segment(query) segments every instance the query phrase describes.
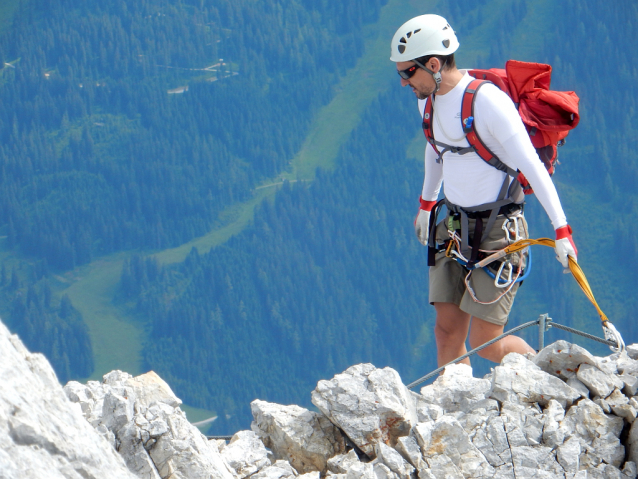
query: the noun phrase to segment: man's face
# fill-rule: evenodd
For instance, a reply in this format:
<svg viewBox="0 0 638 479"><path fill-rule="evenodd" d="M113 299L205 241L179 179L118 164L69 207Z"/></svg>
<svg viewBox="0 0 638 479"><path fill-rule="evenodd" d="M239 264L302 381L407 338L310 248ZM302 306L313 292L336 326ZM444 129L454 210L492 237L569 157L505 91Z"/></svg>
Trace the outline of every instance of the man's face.
<svg viewBox="0 0 638 479"><path fill-rule="evenodd" d="M419 100L425 99L435 91L436 83L430 74L411 61L407 62L397 62L396 65L397 71L409 70L412 67L416 66L416 69L410 78L408 79L401 78L401 85L405 87L409 85Z"/></svg>

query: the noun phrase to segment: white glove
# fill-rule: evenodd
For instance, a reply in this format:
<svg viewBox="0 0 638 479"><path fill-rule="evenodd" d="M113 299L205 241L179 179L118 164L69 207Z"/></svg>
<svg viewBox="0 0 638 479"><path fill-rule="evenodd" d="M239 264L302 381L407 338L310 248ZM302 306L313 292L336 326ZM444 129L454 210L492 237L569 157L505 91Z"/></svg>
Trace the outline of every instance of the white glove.
<svg viewBox="0 0 638 479"><path fill-rule="evenodd" d="M418 238L422 245L427 246L428 244L429 223L431 211L436 204L436 200L434 201L426 201L420 198L420 208L417 216L414 223L415 227L415 231Z"/></svg>
<svg viewBox="0 0 638 479"><path fill-rule="evenodd" d="M419 240L422 245L427 246L428 244L429 222L431 212L420 208L414 224L415 226L415 232Z"/></svg>
<svg viewBox="0 0 638 479"><path fill-rule="evenodd" d="M566 270L569 268L569 263L568 256L571 256L577 263L577 249L573 241L572 234L572 228L568 224L556 230L555 252L558 260Z"/></svg>

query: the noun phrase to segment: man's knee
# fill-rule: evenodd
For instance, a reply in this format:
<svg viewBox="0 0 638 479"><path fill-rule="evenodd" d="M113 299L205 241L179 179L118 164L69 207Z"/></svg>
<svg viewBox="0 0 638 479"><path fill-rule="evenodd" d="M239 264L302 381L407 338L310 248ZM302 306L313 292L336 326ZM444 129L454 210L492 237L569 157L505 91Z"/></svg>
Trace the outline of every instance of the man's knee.
<svg viewBox="0 0 638 479"><path fill-rule="evenodd" d="M448 303L435 303L435 307L437 312L436 321L434 331L437 342L450 342L465 341L468 333L469 322L470 316L462 311L458 306Z"/></svg>

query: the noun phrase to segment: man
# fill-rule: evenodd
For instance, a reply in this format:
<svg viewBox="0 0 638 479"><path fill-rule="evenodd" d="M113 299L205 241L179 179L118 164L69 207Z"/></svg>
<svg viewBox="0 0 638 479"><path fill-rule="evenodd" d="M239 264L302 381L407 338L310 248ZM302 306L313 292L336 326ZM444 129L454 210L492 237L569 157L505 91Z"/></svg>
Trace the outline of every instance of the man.
<svg viewBox="0 0 638 479"><path fill-rule="evenodd" d="M470 346L474 348L502 334L519 285L510 275L520 275L525 263L525 255L510 258L501 270L470 269L463 266L463 261L472 265L478 253L500 249L515 239L527 238L527 225L523 216L523 196L516 179L484 161L469 145L460 121L461 101L466 87L473 79L465 71L457 69L454 58L459 42L449 23L439 15L423 15L410 20L398 29L393 38L391 60L396 63L402 86L410 86L418 99L420 111L424 114L426 102L432 102L432 130L437 150L429 142L425 154L425 176L415 228L418 239L424 246L445 243L449 248L436 252L435 263L430 269L429 300L436 310L435 335L439 367L466 353L465 342L469 335ZM485 84L475 93L474 126L481 140L511 172L521 171L525 175L556 230L556 254L564 269L568 267L568 255L576 260L577 252L555 187L531 143L529 136L511 99L493 84ZM509 335L478 353L483 357L498 363L508 352L533 353L533 349L519 337ZM429 231L430 215L443 183L448 217L439 223L434 232ZM473 242L475 236L480 238L478 247ZM498 200L496 208L490 207Z"/></svg>

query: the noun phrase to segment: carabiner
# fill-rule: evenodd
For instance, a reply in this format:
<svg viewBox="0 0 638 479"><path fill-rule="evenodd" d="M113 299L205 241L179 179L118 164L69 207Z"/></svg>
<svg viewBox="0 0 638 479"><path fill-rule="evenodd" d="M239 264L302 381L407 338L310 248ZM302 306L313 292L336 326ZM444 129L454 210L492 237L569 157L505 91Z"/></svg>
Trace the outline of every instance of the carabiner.
<svg viewBox="0 0 638 479"><path fill-rule="evenodd" d="M501 263L497 273L496 273L494 281L495 287L500 288L505 288L509 286L512 282L512 274L513 268L511 263L509 260ZM499 281L505 265L509 266L508 267L507 274L507 281L504 283L500 283Z"/></svg>

